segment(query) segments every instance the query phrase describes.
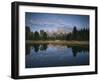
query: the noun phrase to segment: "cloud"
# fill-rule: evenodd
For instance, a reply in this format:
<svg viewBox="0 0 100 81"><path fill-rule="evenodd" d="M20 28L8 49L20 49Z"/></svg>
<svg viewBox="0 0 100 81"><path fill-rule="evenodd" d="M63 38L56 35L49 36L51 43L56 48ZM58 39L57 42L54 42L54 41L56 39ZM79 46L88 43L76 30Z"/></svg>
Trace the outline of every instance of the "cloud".
<svg viewBox="0 0 100 81"><path fill-rule="evenodd" d="M31 25L39 26L50 27L55 27L53 26L57 27L62 26L66 26L66 23L62 20L58 19L60 20L54 19L56 18L49 20L51 19L46 18L48 19L44 18L45 19L41 18L43 19L31 19L30 22Z"/></svg>

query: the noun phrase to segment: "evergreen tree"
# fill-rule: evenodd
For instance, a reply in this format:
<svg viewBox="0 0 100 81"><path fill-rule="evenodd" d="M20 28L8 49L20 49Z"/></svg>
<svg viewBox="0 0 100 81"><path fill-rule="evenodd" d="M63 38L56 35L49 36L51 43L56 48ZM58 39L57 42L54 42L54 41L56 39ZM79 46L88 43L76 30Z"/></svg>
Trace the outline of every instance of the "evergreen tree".
<svg viewBox="0 0 100 81"><path fill-rule="evenodd" d="M46 40L47 38L47 33L45 31L43 34L43 39Z"/></svg>
<svg viewBox="0 0 100 81"><path fill-rule="evenodd" d="M25 34L26 37L26 40L29 40L30 34L30 27L26 26L25 28L26 32L25 31L26 36Z"/></svg>
<svg viewBox="0 0 100 81"><path fill-rule="evenodd" d="M77 39L77 28L78 27L74 26L72 34L72 39L75 40Z"/></svg>
<svg viewBox="0 0 100 81"><path fill-rule="evenodd" d="M34 36L34 40L39 40L40 38L40 36L38 32L36 31L35 30Z"/></svg>

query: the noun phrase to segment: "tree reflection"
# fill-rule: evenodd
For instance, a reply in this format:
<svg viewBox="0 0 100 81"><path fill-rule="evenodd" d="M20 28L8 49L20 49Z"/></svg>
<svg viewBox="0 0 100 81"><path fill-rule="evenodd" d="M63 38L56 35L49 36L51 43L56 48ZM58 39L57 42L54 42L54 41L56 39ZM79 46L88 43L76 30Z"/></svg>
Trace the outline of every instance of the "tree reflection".
<svg viewBox="0 0 100 81"><path fill-rule="evenodd" d="M45 51L47 48L47 44L44 44L40 45L40 51Z"/></svg>
<svg viewBox="0 0 100 81"><path fill-rule="evenodd" d="M26 44L26 55L30 54L31 46L33 48L35 52L38 52L40 49L40 51L44 51L48 48L48 44L31 44L33 45Z"/></svg>
<svg viewBox="0 0 100 81"><path fill-rule="evenodd" d="M37 52L39 51L39 48L40 44L34 44L33 47L34 47L34 51Z"/></svg>
<svg viewBox="0 0 100 81"><path fill-rule="evenodd" d="M25 49L26 55L30 54L31 46L27 44L26 45L26 51Z"/></svg>
<svg viewBox="0 0 100 81"><path fill-rule="evenodd" d="M72 48L73 56L76 57L79 52L88 52L89 50L89 46L68 46Z"/></svg>
<svg viewBox="0 0 100 81"><path fill-rule="evenodd" d="M30 54L30 51L32 47L35 53L36 51L36 53L40 51L46 51L48 47L48 44L35 44L29 45L31 44L26 44L26 55ZM71 48L72 50L73 56L76 57L79 52L89 52L89 46L71 46L65 45L63 45L68 47L66 48ZM61 45L60 45L61 47L63 46ZM54 46L55 46L55 45L54 44Z"/></svg>

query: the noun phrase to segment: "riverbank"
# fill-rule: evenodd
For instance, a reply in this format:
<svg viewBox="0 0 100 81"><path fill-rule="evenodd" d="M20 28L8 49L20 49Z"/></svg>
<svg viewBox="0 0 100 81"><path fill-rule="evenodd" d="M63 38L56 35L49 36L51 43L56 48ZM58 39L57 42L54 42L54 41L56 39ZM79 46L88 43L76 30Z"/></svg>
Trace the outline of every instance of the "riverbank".
<svg viewBox="0 0 100 81"><path fill-rule="evenodd" d="M71 41L59 40L44 40L46 41L40 40L34 41L30 40L26 40L26 43L31 44L60 44L73 45L89 45L89 42L87 41L77 41L73 40Z"/></svg>

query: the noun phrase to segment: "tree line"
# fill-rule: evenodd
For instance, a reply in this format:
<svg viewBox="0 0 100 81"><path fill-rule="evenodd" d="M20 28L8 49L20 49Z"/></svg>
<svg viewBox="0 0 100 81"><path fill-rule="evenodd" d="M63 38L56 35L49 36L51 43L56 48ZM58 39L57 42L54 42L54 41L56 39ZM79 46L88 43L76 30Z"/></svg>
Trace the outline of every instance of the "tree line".
<svg viewBox="0 0 100 81"><path fill-rule="evenodd" d="M72 40L85 41L89 41L89 29L87 28L85 28L78 30L76 26L73 27L73 31L69 33L65 34L61 33L59 34L55 33L51 36L48 35L47 32L43 31L45 30L40 30L40 32L36 31L35 32L31 32L30 27L26 26L26 40Z"/></svg>

